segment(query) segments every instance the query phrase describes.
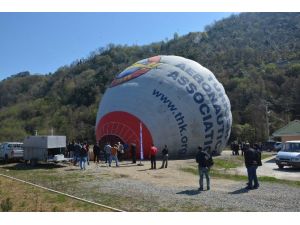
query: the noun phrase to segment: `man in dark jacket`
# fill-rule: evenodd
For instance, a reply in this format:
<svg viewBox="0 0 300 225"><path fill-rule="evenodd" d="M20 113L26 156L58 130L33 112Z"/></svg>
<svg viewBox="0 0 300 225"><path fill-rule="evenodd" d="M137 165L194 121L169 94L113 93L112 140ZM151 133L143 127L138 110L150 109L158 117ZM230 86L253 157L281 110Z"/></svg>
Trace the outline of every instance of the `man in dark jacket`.
<svg viewBox="0 0 300 225"><path fill-rule="evenodd" d="M88 145L89 144L85 143L81 146L80 153L80 166L81 170L85 170L86 168L86 167L85 163L87 162L88 154Z"/></svg>
<svg viewBox="0 0 300 225"><path fill-rule="evenodd" d="M200 186L199 191L203 191L203 182L204 174L206 178L207 190L210 190L210 183L209 172L210 168L213 164L213 161L211 155L207 152L203 150L201 146L200 147L199 145L198 150L196 157L196 161L198 164L199 176L200 174L199 184Z"/></svg>
<svg viewBox="0 0 300 225"><path fill-rule="evenodd" d="M135 164L136 162L136 144L134 143L131 144L131 149L132 163Z"/></svg>
<svg viewBox="0 0 300 225"><path fill-rule="evenodd" d="M246 142L244 155L245 165L247 169L248 178L247 189L257 189L259 186L259 184L256 173L257 168L262 165L261 162L261 158L260 151L252 148L250 148L250 144Z"/></svg>
<svg viewBox="0 0 300 225"><path fill-rule="evenodd" d="M75 167L77 163L80 159L80 152L82 147L79 141L77 141L74 145L74 155L73 164Z"/></svg>
<svg viewBox="0 0 300 225"><path fill-rule="evenodd" d="M166 144L164 148L162 151L163 159L162 166L159 168L167 168L168 164L168 148Z"/></svg>
<svg viewBox="0 0 300 225"><path fill-rule="evenodd" d="M94 163L97 163L95 162L99 163L100 155L100 148L98 144L99 143L95 143L95 145L93 147L94 159Z"/></svg>

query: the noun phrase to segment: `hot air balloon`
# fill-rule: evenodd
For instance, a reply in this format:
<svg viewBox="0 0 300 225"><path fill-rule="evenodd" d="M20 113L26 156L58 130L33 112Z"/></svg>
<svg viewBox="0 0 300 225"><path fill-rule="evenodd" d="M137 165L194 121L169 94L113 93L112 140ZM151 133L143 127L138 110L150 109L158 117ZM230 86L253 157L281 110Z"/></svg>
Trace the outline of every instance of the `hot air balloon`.
<svg viewBox="0 0 300 225"><path fill-rule="evenodd" d="M183 158L194 157L199 146L213 154L219 154L226 145L231 131L232 119L230 102L221 83L217 80L213 73L196 62L179 56L167 56L161 55L141 60L133 64L117 75L105 93L99 105L95 128L96 140L104 145L106 141L123 143L129 145L133 143L137 146L137 156L139 157L141 146L143 155L147 158L152 143L160 149L166 144L169 149L169 158Z"/></svg>

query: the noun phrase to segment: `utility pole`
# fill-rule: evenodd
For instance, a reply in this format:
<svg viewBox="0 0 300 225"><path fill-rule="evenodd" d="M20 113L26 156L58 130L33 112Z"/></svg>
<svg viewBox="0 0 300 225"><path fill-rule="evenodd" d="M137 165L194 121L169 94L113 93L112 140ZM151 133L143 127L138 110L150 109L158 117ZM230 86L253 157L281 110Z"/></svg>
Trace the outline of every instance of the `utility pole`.
<svg viewBox="0 0 300 225"><path fill-rule="evenodd" d="M269 141L269 135L270 137L269 130L269 123L268 108L268 104L266 101L265 106L265 111L266 121L266 125L267 137Z"/></svg>
<svg viewBox="0 0 300 225"><path fill-rule="evenodd" d="M289 114L290 109L289 111L289 106L290 105L286 104L285 115L286 113L286 123L287 125L290 121Z"/></svg>

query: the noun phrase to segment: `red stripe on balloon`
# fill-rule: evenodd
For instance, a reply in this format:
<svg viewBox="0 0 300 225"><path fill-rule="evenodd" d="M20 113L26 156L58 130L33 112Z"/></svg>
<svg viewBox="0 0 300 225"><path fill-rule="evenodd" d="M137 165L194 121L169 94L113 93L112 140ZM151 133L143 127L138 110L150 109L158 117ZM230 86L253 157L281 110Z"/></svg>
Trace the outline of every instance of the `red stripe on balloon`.
<svg viewBox="0 0 300 225"><path fill-rule="evenodd" d="M140 122L143 126L143 140L144 158L148 158L151 146L153 142L152 136L146 125L135 116L126 112L118 111L112 112L107 114L102 117L96 126L96 138L98 142L101 138L107 135L113 135L117 136L122 139L122 141L130 146L131 143L135 143L137 150L137 157L140 157Z"/></svg>

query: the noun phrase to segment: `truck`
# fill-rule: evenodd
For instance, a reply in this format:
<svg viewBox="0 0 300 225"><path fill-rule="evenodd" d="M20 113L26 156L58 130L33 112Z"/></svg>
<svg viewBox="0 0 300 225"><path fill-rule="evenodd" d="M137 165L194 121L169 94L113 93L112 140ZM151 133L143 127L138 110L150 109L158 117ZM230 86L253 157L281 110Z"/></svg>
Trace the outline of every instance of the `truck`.
<svg viewBox="0 0 300 225"><path fill-rule="evenodd" d="M29 136L24 139L23 143L24 153L24 160L26 164L30 163L33 167L38 161L49 162L53 162L57 163L58 162L68 161L71 159L69 158L65 158L64 155L66 148L66 136Z"/></svg>
<svg viewBox="0 0 300 225"><path fill-rule="evenodd" d="M0 145L0 159L4 160L5 163L7 163L12 160L18 160L23 159L23 143L19 142L5 142L1 144Z"/></svg>

